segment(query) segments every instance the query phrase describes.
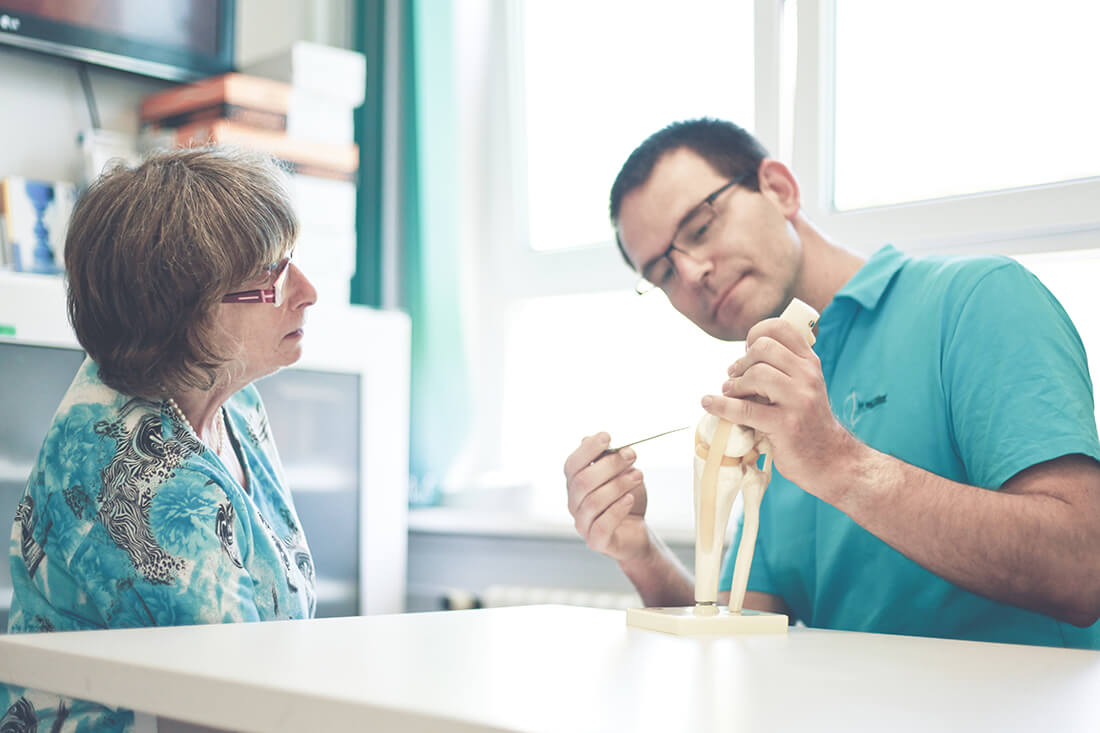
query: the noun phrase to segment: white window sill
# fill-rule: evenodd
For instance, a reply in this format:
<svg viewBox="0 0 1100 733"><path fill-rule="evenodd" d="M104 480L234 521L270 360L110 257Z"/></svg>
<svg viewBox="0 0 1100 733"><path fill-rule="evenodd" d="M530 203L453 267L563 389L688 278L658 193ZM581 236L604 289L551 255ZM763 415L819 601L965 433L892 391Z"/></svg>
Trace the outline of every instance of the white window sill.
<svg viewBox="0 0 1100 733"><path fill-rule="evenodd" d="M440 506L436 507L410 509L408 519L409 531L423 533L477 535L506 537L563 539L581 541L567 514L558 519L516 510L505 510L486 508ZM657 526L653 529L668 543L678 545L693 545L695 540L694 527Z"/></svg>

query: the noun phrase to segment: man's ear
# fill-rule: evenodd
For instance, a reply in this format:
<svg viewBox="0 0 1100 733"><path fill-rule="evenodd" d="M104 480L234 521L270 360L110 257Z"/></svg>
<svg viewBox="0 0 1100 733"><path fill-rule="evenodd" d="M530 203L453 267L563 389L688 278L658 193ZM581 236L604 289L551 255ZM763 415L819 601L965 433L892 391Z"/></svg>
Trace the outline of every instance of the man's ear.
<svg viewBox="0 0 1100 733"><path fill-rule="evenodd" d="M758 179L760 191L774 203L786 219L792 219L801 208L799 185L794 175L787 166L777 160L767 158L762 161L758 170Z"/></svg>

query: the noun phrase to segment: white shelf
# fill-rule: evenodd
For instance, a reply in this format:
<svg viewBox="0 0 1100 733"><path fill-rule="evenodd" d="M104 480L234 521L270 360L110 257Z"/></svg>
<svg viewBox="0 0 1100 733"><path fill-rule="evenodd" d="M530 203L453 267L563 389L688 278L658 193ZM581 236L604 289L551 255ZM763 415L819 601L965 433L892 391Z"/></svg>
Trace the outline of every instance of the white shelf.
<svg viewBox="0 0 1100 733"><path fill-rule="evenodd" d="M456 508L444 506L412 509L409 513L408 525L410 531L441 534L458 534L515 537L538 537L581 541L564 507L560 518L550 518L535 514L516 511L503 511L488 509ZM694 527L655 526L654 530L670 544L695 544Z"/></svg>
<svg viewBox="0 0 1100 733"><path fill-rule="evenodd" d="M68 320L65 296L65 282L63 276L17 273L0 270L0 322L14 331L13 335L0 337L6 340L14 340L33 345L80 348Z"/></svg>

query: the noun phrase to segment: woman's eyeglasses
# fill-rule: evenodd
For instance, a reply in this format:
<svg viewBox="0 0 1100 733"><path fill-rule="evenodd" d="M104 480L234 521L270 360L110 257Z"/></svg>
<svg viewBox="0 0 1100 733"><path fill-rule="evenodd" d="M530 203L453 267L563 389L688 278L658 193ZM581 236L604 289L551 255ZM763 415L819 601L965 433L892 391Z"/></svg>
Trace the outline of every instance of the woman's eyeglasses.
<svg viewBox="0 0 1100 733"><path fill-rule="evenodd" d="M222 303L272 303L277 307L283 304L285 285L288 278L289 266L293 253L282 259L268 271L268 277L274 279L269 287L235 292L227 294L222 298Z"/></svg>

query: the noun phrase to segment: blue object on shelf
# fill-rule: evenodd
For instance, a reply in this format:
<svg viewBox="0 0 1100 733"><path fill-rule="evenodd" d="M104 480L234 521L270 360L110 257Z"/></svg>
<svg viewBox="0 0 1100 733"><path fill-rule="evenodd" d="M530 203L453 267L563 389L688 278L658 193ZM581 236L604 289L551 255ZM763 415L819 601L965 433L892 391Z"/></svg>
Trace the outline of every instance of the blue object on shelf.
<svg viewBox="0 0 1100 733"><path fill-rule="evenodd" d="M35 241L33 246L32 261L30 271L39 273L54 274L60 272L60 268L55 261L49 242L49 231L44 220L44 216L47 206L54 200L54 188L52 184L36 181L27 181L25 185L26 193L34 208L36 217L34 228Z"/></svg>

